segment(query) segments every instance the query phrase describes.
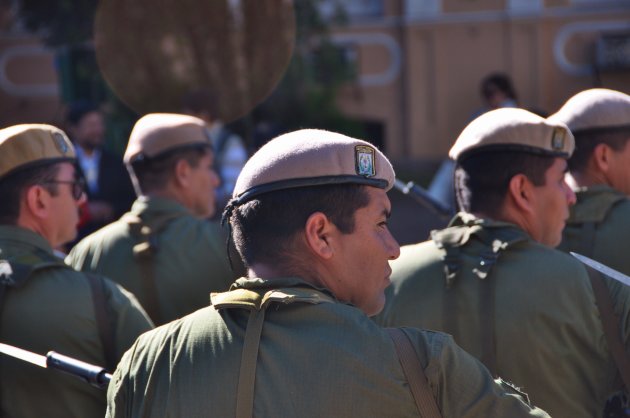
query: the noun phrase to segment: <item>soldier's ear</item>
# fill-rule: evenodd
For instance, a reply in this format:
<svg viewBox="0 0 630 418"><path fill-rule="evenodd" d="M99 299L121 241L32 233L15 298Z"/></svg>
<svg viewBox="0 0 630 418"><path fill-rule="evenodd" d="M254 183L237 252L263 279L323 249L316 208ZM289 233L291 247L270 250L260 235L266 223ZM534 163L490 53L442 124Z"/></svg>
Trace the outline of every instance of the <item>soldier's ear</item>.
<svg viewBox="0 0 630 418"><path fill-rule="evenodd" d="M20 216L27 216L34 217L38 219L43 219L49 217L50 202L52 197L50 192L40 185L31 185L24 192L20 207Z"/></svg>
<svg viewBox="0 0 630 418"><path fill-rule="evenodd" d="M524 174L517 174L510 179L507 193L509 200L516 209L522 212L533 212L532 200L534 197L533 191L534 185Z"/></svg>
<svg viewBox="0 0 630 418"><path fill-rule="evenodd" d="M315 212L309 216L305 224L304 231L305 240L308 247L317 257L328 260L333 256L334 252L333 241L336 228L326 215L321 212Z"/></svg>
<svg viewBox="0 0 630 418"><path fill-rule="evenodd" d="M190 176L192 168L186 159L182 158L175 163L173 170L173 180L177 186L182 187L188 187L190 183Z"/></svg>
<svg viewBox="0 0 630 418"><path fill-rule="evenodd" d="M607 144L601 143L596 145L591 155L591 161L594 166L596 170L602 173L609 173L610 167L611 153L615 151Z"/></svg>

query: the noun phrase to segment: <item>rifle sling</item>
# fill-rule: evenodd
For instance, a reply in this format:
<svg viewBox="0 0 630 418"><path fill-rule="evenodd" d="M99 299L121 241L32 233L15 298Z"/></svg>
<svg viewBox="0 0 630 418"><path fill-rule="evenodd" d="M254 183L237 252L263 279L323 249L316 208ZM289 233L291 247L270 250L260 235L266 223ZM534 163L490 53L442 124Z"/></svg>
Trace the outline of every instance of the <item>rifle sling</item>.
<svg viewBox="0 0 630 418"><path fill-rule="evenodd" d="M398 328L385 328L394 344L402 368L419 413L422 418L441 418L442 416L432 392L428 384L424 370L407 334Z"/></svg>
<svg viewBox="0 0 630 418"><path fill-rule="evenodd" d="M588 272L603 326L605 337L614 360L623 382L627 390L630 389L630 360L625 351L624 346L619 329L619 318L615 313L613 307L613 302L609 291L600 272L594 269L589 266L585 266Z"/></svg>

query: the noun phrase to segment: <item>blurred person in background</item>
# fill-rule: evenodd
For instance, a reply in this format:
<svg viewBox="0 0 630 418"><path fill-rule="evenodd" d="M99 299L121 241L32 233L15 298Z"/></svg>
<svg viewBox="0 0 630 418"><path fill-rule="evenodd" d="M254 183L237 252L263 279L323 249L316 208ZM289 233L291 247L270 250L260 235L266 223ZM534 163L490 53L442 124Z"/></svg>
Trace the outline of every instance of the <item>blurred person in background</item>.
<svg viewBox="0 0 630 418"><path fill-rule="evenodd" d="M104 149L105 137L105 127L103 113L96 104L86 100L81 100L69 104L66 116L66 122L69 135L75 146L80 174L85 178L86 184L87 202L82 207L82 214L79 229L78 240L118 218L130 208L135 196L129 175L120 157Z"/></svg>

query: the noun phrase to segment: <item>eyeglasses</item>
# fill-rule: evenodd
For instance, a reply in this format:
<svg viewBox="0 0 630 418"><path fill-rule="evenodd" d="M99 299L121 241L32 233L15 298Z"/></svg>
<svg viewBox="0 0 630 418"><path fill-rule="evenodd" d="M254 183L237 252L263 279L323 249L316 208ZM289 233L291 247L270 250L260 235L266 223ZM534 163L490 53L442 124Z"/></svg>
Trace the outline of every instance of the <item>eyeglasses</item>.
<svg viewBox="0 0 630 418"><path fill-rule="evenodd" d="M80 200L82 196L85 191L85 181L82 179L78 179L73 181L66 181L54 180L42 182L42 184L68 184L72 186L72 195L75 200Z"/></svg>

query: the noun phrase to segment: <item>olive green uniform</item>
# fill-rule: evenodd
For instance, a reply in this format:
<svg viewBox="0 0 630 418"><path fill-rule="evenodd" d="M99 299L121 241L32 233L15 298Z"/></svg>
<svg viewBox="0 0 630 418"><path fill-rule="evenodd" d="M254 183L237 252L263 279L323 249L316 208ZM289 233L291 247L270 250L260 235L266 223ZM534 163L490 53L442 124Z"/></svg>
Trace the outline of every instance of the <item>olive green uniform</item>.
<svg viewBox="0 0 630 418"><path fill-rule="evenodd" d="M577 203L571 209L570 217L563 232L563 239L558 249L568 252L576 252L590 257L630 276L630 258L624 243L628 243L630 238L630 199L620 192L605 185L598 185L592 187L576 190Z"/></svg>
<svg viewBox="0 0 630 418"><path fill-rule="evenodd" d="M479 219L467 214L459 214L446 229L432 233L433 240L402 248L400 258L392 262L392 286L388 289L385 309L376 320L385 326L413 326L449 332L460 346L484 362L492 371L492 345L496 354L495 361L497 374L523 388L529 395L532 402L556 417L592 417L601 415L607 397L621 387L615 382L616 368L608 348L590 282L585 268L571 256L533 241L523 230L512 224ZM614 309L621 319L623 340L627 348L630 330L630 290L622 284L611 280L608 284L614 300Z"/></svg>
<svg viewBox="0 0 630 418"><path fill-rule="evenodd" d="M235 417L237 401L241 406L247 403L247 397L236 398L242 357L247 370L255 375L253 395L253 417L416 417L418 413L390 337L357 308L337 302L327 291L318 290L298 278L282 278L269 281L258 279L239 279L230 292L212 295L213 305L143 335L125 355L116 372L108 391L108 417ZM494 382L484 367L461 349L446 334L405 328L425 370L430 386L444 417L491 417L547 416L544 412L528 406L514 390L503 383ZM258 350L243 350L245 334L260 342ZM260 339L256 338L252 318L264 314Z"/></svg>
<svg viewBox="0 0 630 418"><path fill-rule="evenodd" d="M183 316L207 305L210 292L227 290L235 278L231 270L226 253L226 236L218 224L193 217L188 209L171 199L140 197L134 204L129 214L84 239L73 248L66 261L76 269L97 272L112 278L136 295L156 324L164 323ZM151 236L144 242L151 244L153 252L147 256L152 269L147 274L146 265L133 253L142 248L143 238L134 234L132 225L138 218L151 229ZM152 276L152 288L157 294L157 311L160 317L155 319L150 306L150 297L145 280Z"/></svg>
<svg viewBox="0 0 630 418"><path fill-rule="evenodd" d="M96 365L106 365L104 341L100 338L93 295L88 279L83 273L73 270L56 257L45 239L31 230L10 226L0 226L0 278L3 284L8 284L2 303L0 333L2 342L43 355L51 350ZM1 417L74 417L79 418L102 417L105 411L105 392L78 379L55 370L49 370L3 355L0 359ZM108 313L111 335L113 335L114 359L118 360L140 334L152 328L150 321L133 296L109 280L101 279L105 305Z"/></svg>

